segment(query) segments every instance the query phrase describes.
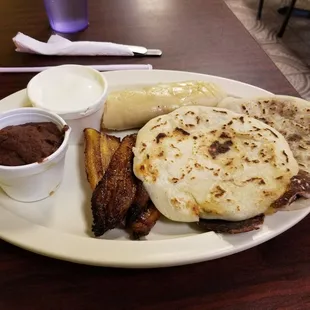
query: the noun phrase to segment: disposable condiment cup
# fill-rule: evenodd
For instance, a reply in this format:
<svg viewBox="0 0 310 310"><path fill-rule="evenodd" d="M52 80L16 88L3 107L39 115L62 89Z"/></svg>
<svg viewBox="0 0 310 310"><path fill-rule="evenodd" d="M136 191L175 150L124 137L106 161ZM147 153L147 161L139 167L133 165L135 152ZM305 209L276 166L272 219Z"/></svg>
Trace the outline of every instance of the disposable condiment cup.
<svg viewBox="0 0 310 310"><path fill-rule="evenodd" d="M15 200L26 202L32 202L41 200L53 194L59 187L63 178L65 159L71 130L69 126L64 135L64 139L60 147L48 157L44 158L42 162L18 166L8 166L0 165L0 186L8 196ZM20 108L5 112L0 114L0 129L12 125L19 125L31 122L52 122L56 124L61 131L67 124L63 119L56 114L37 108Z"/></svg>
<svg viewBox="0 0 310 310"><path fill-rule="evenodd" d="M88 127L100 130L101 121L104 108L104 104L107 98L108 84L105 78L100 72L89 67L78 65L63 65L44 70L31 79L27 86L27 91L28 97L33 106L39 108L56 113L65 120L72 129L69 144L83 144L83 130Z"/></svg>

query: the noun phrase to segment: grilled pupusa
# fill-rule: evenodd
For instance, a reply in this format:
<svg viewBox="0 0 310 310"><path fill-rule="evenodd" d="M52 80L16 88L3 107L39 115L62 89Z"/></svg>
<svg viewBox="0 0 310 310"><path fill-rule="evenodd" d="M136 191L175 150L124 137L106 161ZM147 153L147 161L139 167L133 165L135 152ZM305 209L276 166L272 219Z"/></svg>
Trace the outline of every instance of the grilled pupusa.
<svg viewBox="0 0 310 310"><path fill-rule="evenodd" d="M223 100L219 105L219 107L228 109L235 112L245 114L258 119L278 130L286 139L301 169L310 173L310 102L299 98L288 96L273 96L271 97L267 97L248 99L240 99L228 98Z"/></svg>
<svg viewBox="0 0 310 310"><path fill-rule="evenodd" d="M168 218L175 221L190 222L197 222L199 218L232 221L242 221L256 216L266 212L273 202L283 195L290 183L290 179L298 173L298 165L284 137L275 129L256 119L229 111L225 109L196 106L189 106L180 108L166 115L155 118L146 124L138 133L136 145L134 149L134 173L143 183L157 209Z"/></svg>
<svg viewBox="0 0 310 310"><path fill-rule="evenodd" d="M276 96L247 99L240 99L228 98L223 100L218 107L226 108L233 111L254 117L268 124L280 132L286 139L300 168L298 175L293 177L290 185L285 194L272 205L276 208L282 208L288 206L299 197L310 198L310 102L296 97L275 95Z"/></svg>

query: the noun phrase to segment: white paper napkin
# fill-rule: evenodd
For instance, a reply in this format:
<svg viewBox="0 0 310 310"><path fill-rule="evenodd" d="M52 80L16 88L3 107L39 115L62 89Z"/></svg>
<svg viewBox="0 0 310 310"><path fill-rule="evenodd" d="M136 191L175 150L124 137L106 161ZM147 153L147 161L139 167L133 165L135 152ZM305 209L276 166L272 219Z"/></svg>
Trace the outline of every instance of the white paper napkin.
<svg viewBox="0 0 310 310"><path fill-rule="evenodd" d="M80 56L134 56L133 52L125 45L108 42L80 41L73 42L69 40L58 35L52 35L47 42L47 43L36 40L24 34L19 32L13 39L17 52L32 53L44 55L52 55L65 56L65 55Z"/></svg>

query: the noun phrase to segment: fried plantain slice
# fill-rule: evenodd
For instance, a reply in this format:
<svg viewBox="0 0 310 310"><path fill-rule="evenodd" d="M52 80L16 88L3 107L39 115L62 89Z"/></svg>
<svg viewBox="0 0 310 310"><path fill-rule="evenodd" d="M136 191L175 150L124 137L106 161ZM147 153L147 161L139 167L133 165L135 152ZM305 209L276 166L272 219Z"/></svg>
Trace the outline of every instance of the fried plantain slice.
<svg viewBox="0 0 310 310"><path fill-rule="evenodd" d="M95 236L100 236L109 230L117 227L121 224L125 217L129 208L134 200L136 192L136 184L134 175L132 169L133 154L132 149L134 147L136 139L136 134L124 137L119 147L115 152L105 173L97 185L93 193L91 201L93 217L94 221L92 229Z"/></svg>
<svg viewBox="0 0 310 310"><path fill-rule="evenodd" d="M144 187L143 182L136 178L135 178L137 186L137 189L134 201L133 200L133 205L141 209L145 208L147 205L150 199L150 198L145 188Z"/></svg>
<svg viewBox="0 0 310 310"><path fill-rule="evenodd" d="M151 201L149 196L143 184L143 182L136 178L135 179L137 188L135 197L133 202L127 213L126 218L126 227L131 235L132 239L136 240L149 234L149 233L156 223L160 216L160 212L159 212Z"/></svg>
<svg viewBox="0 0 310 310"><path fill-rule="evenodd" d="M131 234L133 239L140 239L140 238L148 235L160 217L160 213L151 201L149 199L149 201L146 207L141 210L141 209L132 216L129 225L129 229L131 230Z"/></svg>
<svg viewBox="0 0 310 310"><path fill-rule="evenodd" d="M102 133L101 132L100 141L100 149L102 168L103 174L105 173L109 165L113 155L120 145L120 140L118 137L112 136Z"/></svg>
<svg viewBox="0 0 310 310"><path fill-rule="evenodd" d="M84 157L85 167L87 178L92 190L94 190L96 186L103 176L110 162L113 155L120 144L119 138L101 133L94 129L90 128L86 128L84 131Z"/></svg>

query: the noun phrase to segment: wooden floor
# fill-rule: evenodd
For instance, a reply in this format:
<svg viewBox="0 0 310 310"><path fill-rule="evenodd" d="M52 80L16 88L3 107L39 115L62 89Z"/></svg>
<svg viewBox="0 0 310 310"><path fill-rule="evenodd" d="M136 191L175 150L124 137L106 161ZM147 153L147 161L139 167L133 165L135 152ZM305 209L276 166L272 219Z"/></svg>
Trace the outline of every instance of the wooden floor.
<svg viewBox="0 0 310 310"><path fill-rule="evenodd" d="M310 19L298 17L291 17L289 24L282 39L277 38L276 34L282 24L283 16L278 13L277 9L285 5L288 1L274 0L266 0L264 6L263 13L261 22L256 20L256 16L258 4L258 0L224 0L236 16L271 58L293 86L303 98L310 100ZM310 1L300 0L296 6L305 8L306 4L310 9Z"/></svg>

